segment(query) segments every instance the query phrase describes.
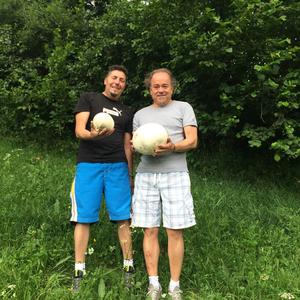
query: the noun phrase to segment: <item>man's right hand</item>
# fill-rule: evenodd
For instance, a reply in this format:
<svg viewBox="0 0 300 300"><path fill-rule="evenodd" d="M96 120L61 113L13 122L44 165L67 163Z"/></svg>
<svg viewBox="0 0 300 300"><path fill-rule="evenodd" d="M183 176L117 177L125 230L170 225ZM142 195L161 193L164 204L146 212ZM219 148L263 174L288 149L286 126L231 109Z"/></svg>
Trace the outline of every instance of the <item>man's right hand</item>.
<svg viewBox="0 0 300 300"><path fill-rule="evenodd" d="M108 136L112 134L115 130L115 128L114 128L110 130L105 128L101 129L96 129L94 126L93 122L91 120L91 129L90 133L92 138L98 138Z"/></svg>

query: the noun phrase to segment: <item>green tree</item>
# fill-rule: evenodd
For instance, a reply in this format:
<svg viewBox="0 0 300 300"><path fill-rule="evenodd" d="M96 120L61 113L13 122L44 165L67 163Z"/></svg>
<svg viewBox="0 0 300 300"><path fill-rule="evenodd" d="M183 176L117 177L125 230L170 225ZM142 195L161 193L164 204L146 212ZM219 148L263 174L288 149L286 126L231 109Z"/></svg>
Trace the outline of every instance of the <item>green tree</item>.
<svg viewBox="0 0 300 300"><path fill-rule="evenodd" d="M53 137L70 135L73 124L73 107L80 93L85 90L98 90L102 88L102 80L108 66L117 63L126 65L129 70L129 82L123 101L137 108L148 104L151 100L142 83L146 73L157 67L169 67L174 73L179 82L175 97L190 102L196 110L202 135L208 142L225 140L230 142L241 141L246 142L250 148L268 149L277 161L283 157L296 158L300 156L299 123L299 68L300 1L258 0L243 1L239 0L213 1L115 0L106 1L62 0L41 0L29 1L11 0L0 2L0 29L1 33L0 56L0 85L1 117L0 124L2 131L40 136L44 135Z"/></svg>

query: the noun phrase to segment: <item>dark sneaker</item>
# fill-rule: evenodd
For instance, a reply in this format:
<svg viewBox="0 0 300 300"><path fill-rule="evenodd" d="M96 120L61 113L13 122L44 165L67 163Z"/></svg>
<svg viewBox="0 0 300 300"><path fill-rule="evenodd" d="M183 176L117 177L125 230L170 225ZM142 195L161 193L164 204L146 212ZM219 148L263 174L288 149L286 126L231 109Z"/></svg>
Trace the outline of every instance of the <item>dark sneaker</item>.
<svg viewBox="0 0 300 300"><path fill-rule="evenodd" d="M182 297L182 289L181 291L179 287L175 287L175 288L171 293L169 290L169 296L170 296L172 300L180 300L184 299Z"/></svg>
<svg viewBox="0 0 300 300"><path fill-rule="evenodd" d="M149 299L150 300L159 300L161 296L162 292L162 289L160 285L158 288L153 286L151 283L148 288L148 291L146 297L147 300Z"/></svg>
<svg viewBox="0 0 300 300"><path fill-rule="evenodd" d="M79 270L75 270L74 276L73 278L73 282L72 291L74 292L78 292L80 287L81 280L82 280L84 275L84 271Z"/></svg>
<svg viewBox="0 0 300 300"><path fill-rule="evenodd" d="M134 285L134 267L130 266L125 266L127 267L123 267L124 277L124 281L125 287L130 288Z"/></svg>

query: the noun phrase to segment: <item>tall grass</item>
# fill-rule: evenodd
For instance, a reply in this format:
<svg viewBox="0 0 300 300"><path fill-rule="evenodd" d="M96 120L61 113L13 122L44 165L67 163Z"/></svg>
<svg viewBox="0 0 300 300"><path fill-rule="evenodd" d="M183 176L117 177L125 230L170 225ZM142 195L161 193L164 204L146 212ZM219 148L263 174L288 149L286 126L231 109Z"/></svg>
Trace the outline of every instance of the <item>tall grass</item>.
<svg viewBox="0 0 300 300"><path fill-rule="evenodd" d="M291 299L300 297L300 192L299 164L284 163L275 165L237 155L200 153L199 160L194 162L191 174L197 221L197 225L185 232L186 253L181 281L185 299ZM75 168L75 147L68 145L55 146L50 150L27 144L22 145L13 140L1 140L0 146L0 299L144 299L147 283L142 251L142 230L134 229L133 235L136 265L135 286L129 291L123 288L121 267L122 263L115 226L109 222L105 211L101 211L101 220L98 225L92 226L87 264L88 274L79 294L73 295L70 290L73 267L73 228L68 222L70 210L69 197L69 190ZM169 281L166 234L161 230L160 279L165 292Z"/></svg>

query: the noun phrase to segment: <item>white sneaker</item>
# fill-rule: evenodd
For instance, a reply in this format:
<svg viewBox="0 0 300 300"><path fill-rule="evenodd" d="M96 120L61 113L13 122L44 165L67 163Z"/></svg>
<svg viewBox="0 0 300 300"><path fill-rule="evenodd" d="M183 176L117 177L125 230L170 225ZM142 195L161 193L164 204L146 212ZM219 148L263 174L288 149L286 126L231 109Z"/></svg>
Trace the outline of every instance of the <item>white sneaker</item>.
<svg viewBox="0 0 300 300"><path fill-rule="evenodd" d="M162 289L160 285L158 288L151 284L150 284L148 288L147 297L146 299L153 300L159 300L162 292Z"/></svg>
<svg viewBox="0 0 300 300"><path fill-rule="evenodd" d="M123 267L124 276L124 280L125 286L126 287L129 289L133 287L134 283L134 267L130 266L128 267Z"/></svg>
<svg viewBox="0 0 300 300"><path fill-rule="evenodd" d="M75 270L74 274L73 281L72 291L75 293L79 292L81 282L84 276L84 273L86 272L79 270Z"/></svg>
<svg viewBox="0 0 300 300"><path fill-rule="evenodd" d="M182 297L182 289L181 291L179 287L175 287L173 291L171 292L170 290L169 293L168 293L172 300L180 300L184 299Z"/></svg>

